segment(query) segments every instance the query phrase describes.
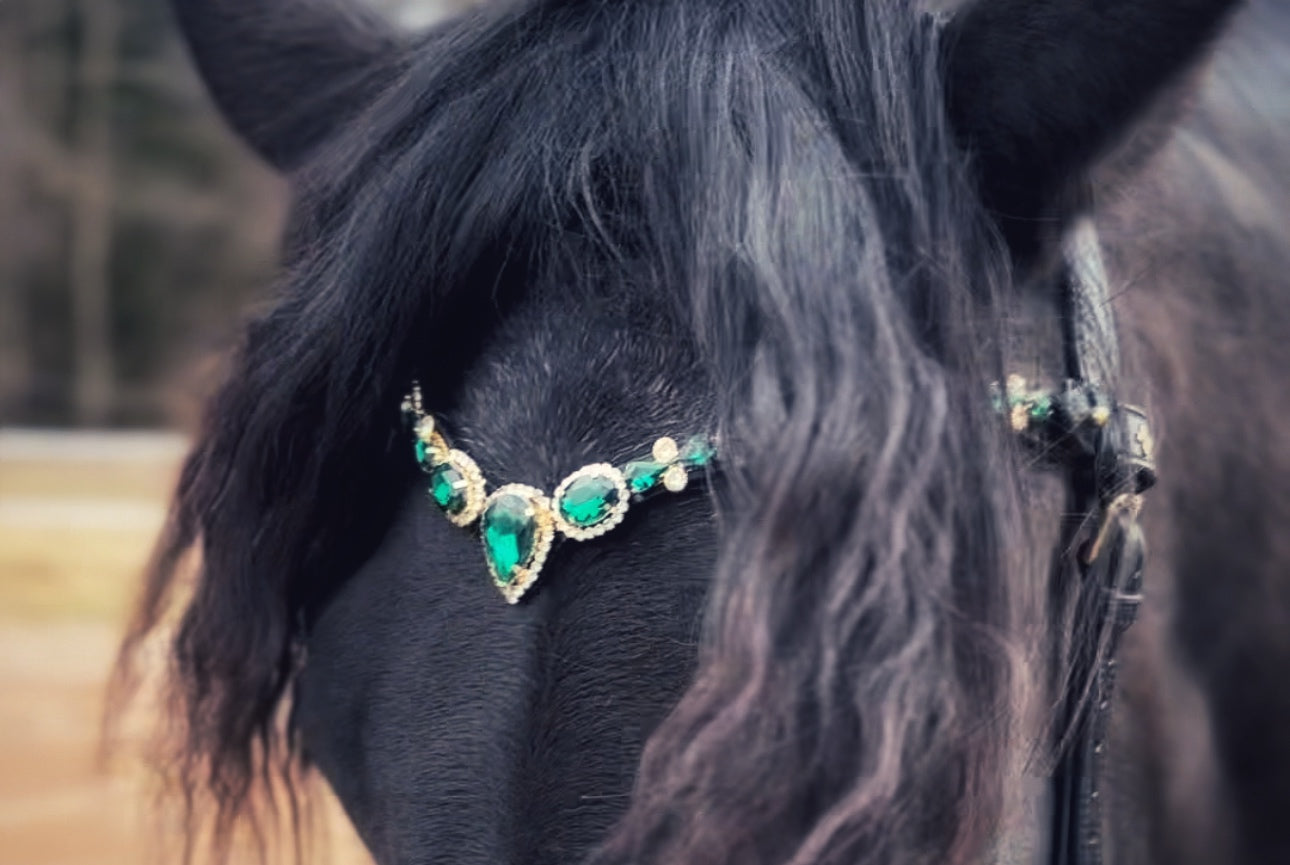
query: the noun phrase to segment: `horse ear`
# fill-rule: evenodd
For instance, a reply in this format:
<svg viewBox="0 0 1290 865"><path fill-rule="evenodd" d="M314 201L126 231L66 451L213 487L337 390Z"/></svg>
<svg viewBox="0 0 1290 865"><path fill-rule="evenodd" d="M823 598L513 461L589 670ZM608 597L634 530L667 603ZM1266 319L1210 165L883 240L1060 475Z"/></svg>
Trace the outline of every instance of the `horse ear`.
<svg viewBox="0 0 1290 865"><path fill-rule="evenodd" d="M1122 141L1204 53L1239 0L975 0L960 10L948 24L944 42L950 118L958 138L972 156L985 202L994 214L1015 254L1023 260L1034 256L1063 226L1079 202L1076 198L1098 159Z"/></svg>
<svg viewBox="0 0 1290 865"><path fill-rule="evenodd" d="M402 45L392 26L353 0L171 0L177 18L209 90L232 127L270 163L281 170L293 167L302 156L366 103L385 82Z"/></svg>

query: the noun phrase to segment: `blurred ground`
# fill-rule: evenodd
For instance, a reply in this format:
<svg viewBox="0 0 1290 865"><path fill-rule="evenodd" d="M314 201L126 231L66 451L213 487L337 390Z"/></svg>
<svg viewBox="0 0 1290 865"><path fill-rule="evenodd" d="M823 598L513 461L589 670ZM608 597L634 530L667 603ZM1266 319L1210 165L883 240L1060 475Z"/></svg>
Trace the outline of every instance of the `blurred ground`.
<svg viewBox="0 0 1290 865"><path fill-rule="evenodd" d="M124 752L107 770L98 767L97 752L101 703L106 679L143 564L159 527L184 444L178 436L151 434L30 433L0 430L0 840L0 865L141 865L158 860L158 822L150 812L146 768ZM327 864L360 865L370 862L334 802L325 800ZM126 744L141 741L147 718L138 712L125 729Z"/></svg>

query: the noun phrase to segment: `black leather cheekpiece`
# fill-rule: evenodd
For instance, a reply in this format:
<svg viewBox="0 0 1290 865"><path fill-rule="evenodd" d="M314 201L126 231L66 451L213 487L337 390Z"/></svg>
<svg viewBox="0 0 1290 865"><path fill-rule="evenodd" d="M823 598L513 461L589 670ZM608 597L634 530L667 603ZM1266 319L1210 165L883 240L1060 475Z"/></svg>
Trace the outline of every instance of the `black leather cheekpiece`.
<svg viewBox="0 0 1290 865"><path fill-rule="evenodd" d="M1143 494L1156 484L1155 443L1145 411L1114 399L1120 376L1120 354L1106 277L1096 233L1090 221L1077 225L1068 244L1064 276L1067 382L1048 404L1037 403L1037 422L1023 429L1068 470L1075 520L1068 526L1053 577L1054 585L1076 584L1078 628L1070 675L1056 678L1069 684L1063 698L1062 748L1052 780L1053 818L1049 861L1054 865L1102 865L1103 836L1100 787L1117 665L1116 653L1124 633L1136 619L1141 603L1147 544L1139 520ZM1020 414L1014 414L1013 426L1022 432Z"/></svg>

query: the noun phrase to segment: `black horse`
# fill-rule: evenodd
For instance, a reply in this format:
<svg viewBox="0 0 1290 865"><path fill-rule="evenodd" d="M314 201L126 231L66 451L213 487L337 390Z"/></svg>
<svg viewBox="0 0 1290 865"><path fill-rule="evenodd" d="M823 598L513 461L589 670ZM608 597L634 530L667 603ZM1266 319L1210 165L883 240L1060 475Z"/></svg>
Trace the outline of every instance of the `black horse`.
<svg viewBox="0 0 1290 865"><path fill-rule="evenodd" d="M218 104L253 147L290 177L294 196L276 307L251 324L187 465L124 657L158 624L187 552L200 549L200 574L174 640L174 708L184 742L172 765L195 834L223 847L239 825L262 826L271 778L319 766L379 863L877 864L1039 862L1042 775L1052 767L1055 693L1083 633L1051 597L1070 489L1010 432L988 395L1009 371L1049 384L1061 380L1064 310L1055 277L1068 227L1092 212L1106 244L1127 360L1114 391L1152 406L1161 435L1161 487L1147 503L1150 608L1127 648L1110 766L1107 853L1114 862L1290 862L1290 690L1283 681L1290 657L1290 435L1282 421L1290 356L1290 155L1285 147L1290 11L1270 0L978 0L959 9L890 0L517 0L487 4L420 36L401 35L339 0L175 0L179 19ZM579 466L635 460L662 436L712 435L718 459L676 493L633 507L611 534L553 547L540 579L515 606L497 595L473 530L452 524L431 500L399 408L414 379L438 431L493 481L552 489Z"/></svg>

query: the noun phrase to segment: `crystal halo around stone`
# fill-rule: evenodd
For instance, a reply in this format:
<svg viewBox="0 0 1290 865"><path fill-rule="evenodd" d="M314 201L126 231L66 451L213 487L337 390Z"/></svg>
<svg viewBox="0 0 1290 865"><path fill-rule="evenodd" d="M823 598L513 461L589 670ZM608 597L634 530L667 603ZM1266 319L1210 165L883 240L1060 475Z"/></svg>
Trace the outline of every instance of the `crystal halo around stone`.
<svg viewBox="0 0 1290 865"><path fill-rule="evenodd" d="M431 479L430 497L454 525L466 528L480 516L486 502L485 481L480 470L474 460L462 451L452 449L447 451L445 460L429 472Z"/></svg>
<svg viewBox="0 0 1290 865"><path fill-rule="evenodd" d="M550 502L541 490L521 484L509 484L493 492L485 502L480 520L480 532L487 566L498 589L510 604L516 604L536 581L554 540L555 526Z"/></svg>
<svg viewBox="0 0 1290 865"><path fill-rule="evenodd" d="M623 472L610 464L602 463L582 467L565 478L556 489L552 498L552 515L556 526L563 535L575 540L586 540L601 536L621 523L629 507L630 492Z"/></svg>

